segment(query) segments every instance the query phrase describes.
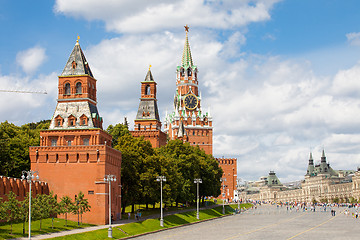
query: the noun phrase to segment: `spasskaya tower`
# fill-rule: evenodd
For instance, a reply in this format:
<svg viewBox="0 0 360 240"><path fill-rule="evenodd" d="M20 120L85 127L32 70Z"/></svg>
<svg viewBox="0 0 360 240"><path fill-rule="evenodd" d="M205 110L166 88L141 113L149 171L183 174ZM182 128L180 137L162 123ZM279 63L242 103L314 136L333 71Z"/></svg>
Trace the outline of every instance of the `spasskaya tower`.
<svg viewBox="0 0 360 240"><path fill-rule="evenodd" d="M188 37L189 28L186 24L185 28L186 36L181 65L177 66L176 75L176 91L174 97L174 111L168 115L166 112L165 127L165 132L167 133L170 140L179 139L189 143L194 146L198 145L202 149L208 154L212 154L212 118L209 111L207 112L203 112L201 107L202 99L201 94L198 88L198 71L197 66L193 64Z"/></svg>

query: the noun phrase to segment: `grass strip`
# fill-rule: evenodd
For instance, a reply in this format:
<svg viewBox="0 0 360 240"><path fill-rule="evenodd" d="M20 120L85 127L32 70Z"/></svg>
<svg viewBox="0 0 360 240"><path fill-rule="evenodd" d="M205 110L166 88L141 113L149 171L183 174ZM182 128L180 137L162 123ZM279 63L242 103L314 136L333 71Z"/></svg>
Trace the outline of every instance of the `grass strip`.
<svg viewBox="0 0 360 240"><path fill-rule="evenodd" d="M67 226L65 226L65 220L56 218L54 220L54 228L52 228L52 219L51 218L47 219L42 219L42 229L40 232L40 221L38 220L31 222L31 234L32 236L63 231L93 226L95 225L89 224L83 224L78 227L78 223L73 221L67 220ZM28 236L28 222L24 223L19 223L13 224L13 234L10 234L10 224L4 222L0 224L0 239L8 239L19 238ZM25 234L23 234L23 227L25 224Z"/></svg>

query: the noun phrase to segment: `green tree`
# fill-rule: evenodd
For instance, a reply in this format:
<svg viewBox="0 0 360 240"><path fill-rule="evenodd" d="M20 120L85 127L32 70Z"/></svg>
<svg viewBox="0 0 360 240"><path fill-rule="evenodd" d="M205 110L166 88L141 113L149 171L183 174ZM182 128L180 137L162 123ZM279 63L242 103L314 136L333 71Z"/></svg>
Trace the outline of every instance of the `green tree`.
<svg viewBox="0 0 360 240"><path fill-rule="evenodd" d="M205 152L198 147L193 147L188 143L184 143L179 140L168 141L168 144L158 150L160 155L167 159L165 163L166 171L170 171L168 184L170 185L171 199L177 203L182 202L195 202L196 196L196 186L193 182L194 178L200 178L204 181L200 188L200 196L218 196L220 193L221 182L219 181L223 173L223 172L217 161L211 155L205 154Z"/></svg>
<svg viewBox="0 0 360 240"><path fill-rule="evenodd" d="M6 211L5 205L2 198L0 198L0 220L6 220L6 214L7 216Z"/></svg>
<svg viewBox="0 0 360 240"><path fill-rule="evenodd" d="M0 124L0 163L2 167L0 169L0 175L16 177L20 177L23 169L30 169L29 146L35 146L39 145L40 140L39 136L41 129L47 129L49 125L50 121L43 121L36 123L32 123L26 124L20 127L6 121Z"/></svg>
<svg viewBox="0 0 360 240"><path fill-rule="evenodd" d="M87 199L85 199L84 194L80 191L78 195L76 196L75 201L75 207L73 213L76 214L80 214L81 220L81 225L82 223L82 214L90 211L91 206L89 204Z"/></svg>
<svg viewBox="0 0 360 240"><path fill-rule="evenodd" d="M109 125L106 131L111 135L112 135L113 140L112 143L112 147L116 147L114 146L118 145L118 138L123 136L126 135L130 135L130 133L127 126L119 123L114 126L113 125Z"/></svg>
<svg viewBox="0 0 360 240"><path fill-rule="evenodd" d="M61 214L61 208L60 203L58 203L57 199L57 195L54 195L51 191L49 195L47 195L47 204L49 208L49 215L52 219L52 229L54 225L53 223L54 221L54 217L55 217L59 214Z"/></svg>
<svg viewBox="0 0 360 240"><path fill-rule="evenodd" d="M42 229L42 219L48 218L50 215L50 207L48 203L49 197L48 199L48 195L44 194L39 194L35 197L37 198L33 198L32 205L32 219L34 214L34 219L39 219L40 221L40 232Z"/></svg>
<svg viewBox="0 0 360 240"><path fill-rule="evenodd" d="M13 223L17 221L21 217L19 213L20 211L19 202L16 198L16 197L15 193L11 192L7 193L9 194L6 194L8 200L4 202L4 209L6 213L6 215L5 219L11 226L11 230L10 234L12 234L12 227Z"/></svg>
<svg viewBox="0 0 360 240"><path fill-rule="evenodd" d="M154 150L150 142L146 141L142 138L133 138L130 134L126 134L118 138L118 143L115 147L115 149L120 150L122 153L121 181L122 185L122 213L125 214L125 207L132 204L132 212L134 212L134 204L139 201L140 201L142 196L141 192L142 186L141 187L140 174L147 170L144 167L144 160L145 158L154 154Z"/></svg>
<svg viewBox="0 0 360 240"><path fill-rule="evenodd" d="M72 202L71 198L68 196L63 196L61 199L60 203L61 209L61 213L64 214L65 214L65 223L66 223L65 225L67 226L67 214L73 212L74 206L74 202Z"/></svg>

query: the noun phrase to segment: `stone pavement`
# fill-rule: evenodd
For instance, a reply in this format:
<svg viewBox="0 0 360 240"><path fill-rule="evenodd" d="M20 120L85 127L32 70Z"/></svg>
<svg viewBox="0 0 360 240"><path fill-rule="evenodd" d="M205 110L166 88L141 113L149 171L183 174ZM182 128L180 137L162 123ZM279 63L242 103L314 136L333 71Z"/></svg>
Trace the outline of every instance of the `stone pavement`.
<svg viewBox="0 0 360 240"><path fill-rule="evenodd" d="M212 220L169 230L145 235L137 237L133 237L133 239L146 240L154 239L161 240L177 240L183 239L190 240L194 239L221 240L264 240L262 239L271 240L306 240L327 240L332 239L351 240L360 239L360 218L356 219L349 215L344 214L344 208L335 208L337 213L335 217L331 216L330 209L325 212L317 208L315 212L307 211L286 210L286 207L278 208L274 206L269 206L263 205L257 209L250 210L242 214Z"/></svg>

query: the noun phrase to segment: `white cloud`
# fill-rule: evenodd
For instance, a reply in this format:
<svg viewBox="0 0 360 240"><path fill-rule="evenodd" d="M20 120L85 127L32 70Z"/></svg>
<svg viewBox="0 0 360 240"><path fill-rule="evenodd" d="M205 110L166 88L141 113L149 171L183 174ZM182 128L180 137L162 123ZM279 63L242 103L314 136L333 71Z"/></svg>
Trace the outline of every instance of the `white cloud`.
<svg viewBox="0 0 360 240"><path fill-rule="evenodd" d="M211 31L192 31L189 36L193 59L199 69L199 83L203 98L202 105L205 111L209 105L214 119L214 156L238 157L239 176L249 180L267 174L269 170L275 170L282 181L302 179L305 172L311 146L314 152L321 152L323 145L329 154L328 158L334 166L353 168L360 164L360 158L352 156L360 152L356 142L360 137L360 129L357 121L360 117L360 97L340 88L343 82L350 84L349 89L356 89L357 64L351 68L342 70L333 76L324 77L316 75L307 61L285 60L275 56L244 55L234 62L229 55L225 56L224 50L229 42L216 41ZM99 110L104 119L105 126L122 122L126 115L132 129L139 102L140 85L146 74L149 64L153 65L152 72L157 83L159 112L163 121L166 109L172 111L172 101L175 90L175 70L181 59L185 35L182 31L176 34L168 31L151 34L124 35L120 37L103 41L85 50L86 57L98 82ZM346 143L346 137L334 138L338 134L351 135L354 143ZM345 158L347 165L343 162Z"/></svg>
<svg viewBox="0 0 360 240"><path fill-rule="evenodd" d="M227 1L221 2L197 0L179 0L170 2L165 0L151 1L142 0L138 1L125 0L121 1L106 0L102 1L90 0L75 1L67 0L57 0L54 8L55 12L76 17L81 17L89 20L104 20L107 30L121 33L150 32L156 30L167 30L188 24L195 27L201 27L221 29L230 29L236 27L242 27L252 22L257 22L270 19L269 12L275 3L279 2L279 0L261 0L253 1L249 0L239 1Z"/></svg>
<svg viewBox="0 0 360 240"><path fill-rule="evenodd" d="M354 32L346 34L347 39L350 44L350 45L359 46L360 46L360 32Z"/></svg>
<svg viewBox="0 0 360 240"><path fill-rule="evenodd" d="M52 73L48 75L41 75L33 79L28 77L22 78L16 76L6 75L0 76L0 84L2 89L14 91L18 90L33 91L46 90L48 94L34 94L28 93L6 92L2 92L0 95L0 101L7 104L1 104L0 110L1 122L8 120L8 121L18 125L24 124L30 122L35 122L50 119L55 108L57 95L57 73Z"/></svg>
<svg viewBox="0 0 360 240"><path fill-rule="evenodd" d="M21 66L24 72L28 74L32 73L38 69L43 63L46 59L45 49L38 46L35 46L35 47L22 51L17 54L16 59L17 63Z"/></svg>
<svg viewBox="0 0 360 240"><path fill-rule="evenodd" d="M104 39L99 43L83 49L97 82L99 112L104 119L104 127L110 124L122 123L126 115L131 129L139 103L141 81L145 78L149 64L157 84L159 110L163 121L166 109L172 110L173 95L175 91L175 67L180 64L184 41L183 25L187 24L191 26L189 36L193 59L199 70L199 86L202 93L202 106L204 111L210 106L214 122L214 156L237 157L239 176L250 181L267 174L269 170L274 170L282 181L299 180L304 176L311 147L316 162L320 157L323 146L334 169L353 169L360 164L360 153L359 149L360 130L358 122L360 115L359 85L357 79L360 73L360 64L345 68L329 76L320 76L313 69L312 62L287 58L283 56L263 56L242 52L242 46L246 44L247 24L269 20L271 9L277 1L264 0L197 1L184 0L170 1L149 1L145 0L133 1L57 0L55 8L56 13L86 19L90 21L99 20L104 22L107 30L121 33L118 38ZM17 99L11 94L1 94L0 101L10 103L0 109L2 120L9 119L16 123L29 119L36 121L50 118L56 106L57 88L57 74L32 78L20 78L12 76L0 76L0 85L8 87L28 88L45 89L50 93L46 96L16 94ZM355 33L348 36L349 42L354 43L358 37ZM34 72L38 66L31 68L23 71L29 73ZM328 59L323 58L322 64L326 65ZM264 39L272 39L272 35L267 35ZM323 56L323 52L317 54Z"/></svg>

